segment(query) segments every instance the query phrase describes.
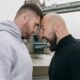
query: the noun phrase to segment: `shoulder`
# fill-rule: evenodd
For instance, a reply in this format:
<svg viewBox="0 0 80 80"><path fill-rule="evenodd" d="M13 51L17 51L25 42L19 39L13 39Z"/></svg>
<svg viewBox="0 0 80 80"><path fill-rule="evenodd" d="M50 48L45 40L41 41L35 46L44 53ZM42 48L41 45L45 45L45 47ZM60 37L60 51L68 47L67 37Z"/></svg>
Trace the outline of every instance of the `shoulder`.
<svg viewBox="0 0 80 80"><path fill-rule="evenodd" d="M72 51L75 51L78 50L76 51L80 50L80 41L77 41L75 42L71 45L72 49Z"/></svg>
<svg viewBox="0 0 80 80"><path fill-rule="evenodd" d="M6 31L2 31L1 33L0 31L0 46L1 44L6 45L13 44L14 42L14 38L10 33Z"/></svg>
<svg viewBox="0 0 80 80"><path fill-rule="evenodd" d="M11 36L8 32L2 31L4 32L0 32L0 51L1 53L0 54L3 53L7 54L6 53L8 54L12 52L14 49L15 51L15 42L13 36Z"/></svg>
<svg viewBox="0 0 80 80"><path fill-rule="evenodd" d="M70 49L68 56L69 54L70 61L71 59L73 60L77 59L75 60L79 59L80 61L80 42L76 41L78 42L73 43L70 48L69 51Z"/></svg>

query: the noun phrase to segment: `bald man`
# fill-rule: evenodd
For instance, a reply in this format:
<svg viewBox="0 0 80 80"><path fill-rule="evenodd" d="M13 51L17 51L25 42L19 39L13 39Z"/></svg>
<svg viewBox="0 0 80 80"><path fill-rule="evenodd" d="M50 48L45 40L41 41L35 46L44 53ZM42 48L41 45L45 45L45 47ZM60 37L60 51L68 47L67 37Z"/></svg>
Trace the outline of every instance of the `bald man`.
<svg viewBox="0 0 80 80"><path fill-rule="evenodd" d="M68 31L65 23L63 19L59 14L55 13L50 13L46 15L45 15L42 20L41 22L40 33L40 37L47 40L50 44L50 49L51 51L55 51L54 56L52 58L49 69L49 80L80 80L80 43L77 39L73 38L73 37Z"/></svg>

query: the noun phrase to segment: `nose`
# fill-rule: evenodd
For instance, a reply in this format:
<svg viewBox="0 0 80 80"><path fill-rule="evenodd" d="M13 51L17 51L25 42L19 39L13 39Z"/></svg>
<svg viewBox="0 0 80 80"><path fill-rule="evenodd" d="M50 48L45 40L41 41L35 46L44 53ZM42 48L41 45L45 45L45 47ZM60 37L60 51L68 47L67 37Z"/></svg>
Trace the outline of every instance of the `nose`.
<svg viewBox="0 0 80 80"><path fill-rule="evenodd" d="M32 33L35 33L37 31L34 29L33 28Z"/></svg>
<svg viewBox="0 0 80 80"><path fill-rule="evenodd" d="M36 28L33 28L32 32L38 35L39 35L39 31L40 32L38 27L34 27Z"/></svg>
<svg viewBox="0 0 80 80"><path fill-rule="evenodd" d="M37 29L33 28L31 33L35 33L37 31L35 30Z"/></svg>

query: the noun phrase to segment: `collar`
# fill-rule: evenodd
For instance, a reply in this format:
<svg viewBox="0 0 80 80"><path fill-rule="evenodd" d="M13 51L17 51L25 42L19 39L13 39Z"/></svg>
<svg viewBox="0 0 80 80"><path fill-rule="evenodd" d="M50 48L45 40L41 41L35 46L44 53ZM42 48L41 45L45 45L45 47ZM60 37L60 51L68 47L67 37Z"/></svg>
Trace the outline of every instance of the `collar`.
<svg viewBox="0 0 80 80"><path fill-rule="evenodd" d="M73 35L70 34L66 36L60 40L55 51L58 51L64 48L72 43L74 43L72 42L76 40L71 36Z"/></svg>

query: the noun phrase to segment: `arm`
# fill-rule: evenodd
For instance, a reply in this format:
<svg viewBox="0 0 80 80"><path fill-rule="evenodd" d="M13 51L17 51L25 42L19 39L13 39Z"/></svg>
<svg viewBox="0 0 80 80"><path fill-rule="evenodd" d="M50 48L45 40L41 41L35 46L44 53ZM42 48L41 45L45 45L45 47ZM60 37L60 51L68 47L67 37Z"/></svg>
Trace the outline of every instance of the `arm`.
<svg viewBox="0 0 80 80"><path fill-rule="evenodd" d="M69 67L70 71L70 72L72 80L80 80L80 48L79 47L75 47L71 53L69 57L69 65L70 69Z"/></svg>
<svg viewBox="0 0 80 80"><path fill-rule="evenodd" d="M11 51L8 43L6 43L3 41L1 41L0 44L0 80L10 80L10 75L12 62L11 57Z"/></svg>

